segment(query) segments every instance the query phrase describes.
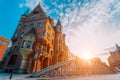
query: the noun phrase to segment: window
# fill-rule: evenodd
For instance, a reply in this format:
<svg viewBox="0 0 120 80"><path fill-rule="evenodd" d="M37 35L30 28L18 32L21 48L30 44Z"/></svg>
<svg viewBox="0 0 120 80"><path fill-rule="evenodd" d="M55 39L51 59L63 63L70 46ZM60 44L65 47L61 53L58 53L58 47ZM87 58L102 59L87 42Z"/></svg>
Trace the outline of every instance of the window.
<svg viewBox="0 0 120 80"><path fill-rule="evenodd" d="M16 39L18 35L17 31L14 36Z"/></svg>
<svg viewBox="0 0 120 80"><path fill-rule="evenodd" d="M18 26L18 29L22 28L21 27L20 23Z"/></svg>
<svg viewBox="0 0 120 80"><path fill-rule="evenodd" d="M34 14L38 14L38 10L36 10L32 13Z"/></svg>
<svg viewBox="0 0 120 80"><path fill-rule="evenodd" d="M3 41L1 39L0 41L1 45Z"/></svg>
<svg viewBox="0 0 120 80"><path fill-rule="evenodd" d="M60 31L60 29L61 28L57 27L57 31Z"/></svg>
<svg viewBox="0 0 120 80"><path fill-rule="evenodd" d="M59 43L62 42L62 38L63 37L59 36L58 41Z"/></svg>
<svg viewBox="0 0 120 80"><path fill-rule="evenodd" d="M25 18L20 19L23 21L25 21Z"/></svg>
<svg viewBox="0 0 120 80"><path fill-rule="evenodd" d="M31 48L30 47L32 43L33 42L29 41L27 43L27 48Z"/></svg>
<svg viewBox="0 0 120 80"><path fill-rule="evenodd" d="M8 47L8 43L1 40L0 41L0 45L3 44L7 45Z"/></svg>
<svg viewBox="0 0 120 80"><path fill-rule="evenodd" d="M8 43L7 42L3 42L3 44L8 45Z"/></svg>
<svg viewBox="0 0 120 80"><path fill-rule="evenodd" d="M52 33L53 39L55 36L54 32L53 31Z"/></svg>
<svg viewBox="0 0 120 80"><path fill-rule="evenodd" d="M37 27L41 27L42 26L42 22L39 22L37 25Z"/></svg>
<svg viewBox="0 0 120 80"><path fill-rule="evenodd" d="M27 25L25 25L24 24L23 29L27 29Z"/></svg>
<svg viewBox="0 0 120 80"><path fill-rule="evenodd" d="M21 38L23 38L24 34L24 32L21 33Z"/></svg>
<svg viewBox="0 0 120 80"><path fill-rule="evenodd" d="M17 46L15 46L14 49L14 51L17 51Z"/></svg>
<svg viewBox="0 0 120 80"><path fill-rule="evenodd" d="M37 17L32 17L32 20L37 20Z"/></svg>
<svg viewBox="0 0 120 80"><path fill-rule="evenodd" d="M45 28L42 32L42 35L45 36L46 36L45 31L46 33L46 29Z"/></svg>
<svg viewBox="0 0 120 80"><path fill-rule="evenodd" d="M19 51L20 46L20 42L18 42L18 46L17 48Z"/></svg>
<svg viewBox="0 0 120 80"><path fill-rule="evenodd" d="M51 55L53 58L54 54L53 51L51 51Z"/></svg>
<svg viewBox="0 0 120 80"><path fill-rule="evenodd" d="M34 23L32 23L31 25L30 23L30 28L34 28Z"/></svg>
<svg viewBox="0 0 120 80"><path fill-rule="evenodd" d="M48 24L48 29L51 30L50 26Z"/></svg>
<svg viewBox="0 0 120 80"><path fill-rule="evenodd" d="M52 40L52 44L54 44L54 40Z"/></svg>
<svg viewBox="0 0 120 80"><path fill-rule="evenodd" d="M22 48L24 48L26 44L25 42L27 41L23 41L22 44Z"/></svg>
<svg viewBox="0 0 120 80"><path fill-rule="evenodd" d="M50 36L47 32L47 38L50 39Z"/></svg>
<svg viewBox="0 0 120 80"><path fill-rule="evenodd" d="M61 46L59 44L59 51L61 51Z"/></svg>

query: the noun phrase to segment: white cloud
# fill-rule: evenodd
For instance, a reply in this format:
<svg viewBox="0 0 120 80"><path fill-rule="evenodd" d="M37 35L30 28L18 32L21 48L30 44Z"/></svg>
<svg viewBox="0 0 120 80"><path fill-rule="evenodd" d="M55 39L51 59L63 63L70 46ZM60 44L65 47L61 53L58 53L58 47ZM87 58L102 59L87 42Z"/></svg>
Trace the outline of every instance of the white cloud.
<svg viewBox="0 0 120 80"><path fill-rule="evenodd" d="M19 3L19 7L22 8L24 5L21 3Z"/></svg>
<svg viewBox="0 0 120 80"><path fill-rule="evenodd" d="M20 9L22 7L28 7L32 9L40 2L42 3L42 0L22 0L20 4L19 2Z"/></svg>
<svg viewBox="0 0 120 80"><path fill-rule="evenodd" d="M120 34L120 30L113 25L114 23L115 25L114 21L110 23L108 22L112 20L113 15L116 15L116 13L120 7L120 5L119 3L113 4L117 0L101 0L95 3L93 2L89 3L85 3L83 7L79 7L73 6L74 10L70 13L66 13L66 14L67 15L63 16L62 21L65 27L64 31L67 37L66 36L66 41L71 51L77 55L80 55L78 56L82 57L83 51L89 51L94 55L98 55L96 54L104 51L104 49L114 46L115 42L116 43L120 44L120 37L119 39ZM114 7L115 6L114 10L110 10L111 3ZM75 3L72 4L75 5ZM78 3L79 5L81 4L79 3ZM120 27L120 25L117 26ZM68 21L69 18L69 23ZM109 53L108 54L109 56Z"/></svg>
<svg viewBox="0 0 120 80"><path fill-rule="evenodd" d="M89 51L93 54L91 55L98 55L99 57L98 53L103 52L104 52L104 49L114 46L115 42L116 43L120 44L120 37L119 39L120 33L120 22L119 24L120 18L120 14L119 16L120 10L120 1L118 0L79 0L68 0L69 3L67 3L57 4L61 1L58 0L51 3L50 4L54 5L54 8L49 13L49 10L51 10L48 4L43 3L43 1L41 0L42 6L44 6L44 8L49 14L49 15L53 13L59 14L61 20L64 28L64 30L63 30L66 35L66 41L68 46L73 53L81 57L82 57L83 51ZM31 8L38 4L39 0L25 0L23 4L24 5L20 4L20 6L27 6ZM62 10L62 8L66 9L64 10L66 11ZM62 11L61 13L61 9Z"/></svg>

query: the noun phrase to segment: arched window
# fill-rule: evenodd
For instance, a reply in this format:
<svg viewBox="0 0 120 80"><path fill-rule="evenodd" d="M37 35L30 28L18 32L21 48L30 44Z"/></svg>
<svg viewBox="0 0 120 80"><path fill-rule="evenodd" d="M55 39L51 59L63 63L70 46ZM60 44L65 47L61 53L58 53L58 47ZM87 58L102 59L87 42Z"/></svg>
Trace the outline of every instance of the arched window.
<svg viewBox="0 0 120 80"><path fill-rule="evenodd" d="M18 35L18 32L16 32L14 36L16 39Z"/></svg>
<svg viewBox="0 0 120 80"><path fill-rule="evenodd" d="M54 52L51 50L51 56L53 57L54 56Z"/></svg>
<svg viewBox="0 0 120 80"><path fill-rule="evenodd" d="M21 38L23 38L24 34L24 32L21 33Z"/></svg>
<svg viewBox="0 0 120 80"><path fill-rule="evenodd" d="M34 28L34 23L32 23L31 25L30 23L30 28Z"/></svg>
<svg viewBox="0 0 120 80"><path fill-rule="evenodd" d="M61 31L59 26L58 25L56 29L58 30L56 31Z"/></svg>
<svg viewBox="0 0 120 80"><path fill-rule="evenodd" d="M33 14L38 14L38 10L34 10Z"/></svg>
<svg viewBox="0 0 120 80"><path fill-rule="evenodd" d="M60 35L58 38L58 42L61 43L62 41L62 37Z"/></svg>
<svg viewBox="0 0 120 80"><path fill-rule="evenodd" d="M49 41L50 38L50 34L48 32L47 34L47 38Z"/></svg>
<svg viewBox="0 0 120 80"><path fill-rule="evenodd" d="M37 20L38 18L34 16L33 18L32 16L32 20Z"/></svg>
<svg viewBox="0 0 120 80"><path fill-rule="evenodd" d="M24 30L27 29L27 25L24 25L23 28Z"/></svg>
<svg viewBox="0 0 120 80"><path fill-rule="evenodd" d="M26 41L23 41L22 44L21 48L24 48L26 45Z"/></svg>
<svg viewBox="0 0 120 80"><path fill-rule="evenodd" d="M33 42L29 41L27 43L27 48L31 48L30 47L32 43Z"/></svg>
<svg viewBox="0 0 120 80"><path fill-rule="evenodd" d="M39 22L37 25L37 27L41 27L42 26L42 22Z"/></svg>
<svg viewBox="0 0 120 80"><path fill-rule="evenodd" d="M48 29L51 30L50 26L48 24Z"/></svg>
<svg viewBox="0 0 120 80"><path fill-rule="evenodd" d="M21 27L20 23L18 26L18 29L22 28Z"/></svg>

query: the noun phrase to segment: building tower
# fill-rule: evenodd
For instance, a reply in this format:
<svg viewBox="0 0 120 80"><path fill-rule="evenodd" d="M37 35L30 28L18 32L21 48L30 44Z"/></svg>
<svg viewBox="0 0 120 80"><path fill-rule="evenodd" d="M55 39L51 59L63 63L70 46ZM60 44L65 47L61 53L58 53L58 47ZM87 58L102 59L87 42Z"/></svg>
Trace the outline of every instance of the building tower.
<svg viewBox="0 0 120 80"><path fill-rule="evenodd" d="M68 54L67 53L67 48L65 42L65 35L62 34L62 27L60 22L59 20L56 27L54 27L54 23L52 19L48 16L45 13L41 7L39 3L31 12L29 8L23 15L22 15L18 25L12 38L12 46L9 53L7 58L5 62L4 69L10 71L13 69L16 69L16 72L19 73L29 73L33 72L38 71L51 65L54 64L54 59L56 55L56 54L61 51L63 51L62 48L62 46L65 50L66 49L64 53ZM57 52L56 51L57 42L56 41L58 37L59 35L60 41L62 38L62 42L59 48L61 48L58 52ZM67 55L62 54L61 55L56 56L59 58L58 56L61 58L65 57L64 58L64 60L62 60L63 61L67 60ZM56 62L62 61L60 59ZM62 57L61 56L62 55Z"/></svg>
<svg viewBox="0 0 120 80"><path fill-rule="evenodd" d="M55 27L55 45L53 46L57 46L55 48L55 52L53 62L54 64L60 62L62 62L68 60L68 48L65 44L65 34L62 34L62 30L63 28L59 19L58 20L58 21Z"/></svg>

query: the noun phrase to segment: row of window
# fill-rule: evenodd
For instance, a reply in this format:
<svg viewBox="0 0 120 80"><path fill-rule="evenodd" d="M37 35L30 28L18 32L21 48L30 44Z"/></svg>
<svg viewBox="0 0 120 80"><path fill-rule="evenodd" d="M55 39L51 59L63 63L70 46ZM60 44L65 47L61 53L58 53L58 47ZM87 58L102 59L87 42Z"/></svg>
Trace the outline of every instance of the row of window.
<svg viewBox="0 0 120 80"><path fill-rule="evenodd" d="M23 41L22 46L20 42L18 42L18 45L14 47L14 51L20 50L19 49L21 45L21 48L30 48L32 44L32 41Z"/></svg>
<svg viewBox="0 0 120 80"><path fill-rule="evenodd" d="M37 27L42 27L43 26L42 22L38 22L37 25ZM24 30L28 28L28 25L24 25L23 28ZM34 23L32 23L31 25L30 23L30 28L33 28L34 27Z"/></svg>
<svg viewBox="0 0 120 80"><path fill-rule="evenodd" d="M34 18L33 16L31 20L37 20L38 18L34 16ZM27 19L23 17L22 19L21 17L21 21L23 21L27 20Z"/></svg>
<svg viewBox="0 0 120 80"><path fill-rule="evenodd" d="M39 27L43 26L42 22L38 22L37 25L37 27ZM28 28L28 25L24 25L23 28L24 30ZM34 27L34 23L31 23L30 26L30 28L33 28ZM19 26L16 28L20 29L21 27L21 25L17 25Z"/></svg>
<svg viewBox="0 0 120 80"><path fill-rule="evenodd" d="M52 51L51 52L53 55L53 51L52 50L49 50L51 49L47 46L40 45L40 51L47 51L48 54L50 52L48 51Z"/></svg>
<svg viewBox="0 0 120 80"><path fill-rule="evenodd" d="M26 41L28 42L24 41L23 40L22 47L23 48L30 48L30 47L32 43L32 41Z"/></svg>
<svg viewBox="0 0 120 80"><path fill-rule="evenodd" d="M8 43L1 40L0 39L0 44L4 44L8 46Z"/></svg>

